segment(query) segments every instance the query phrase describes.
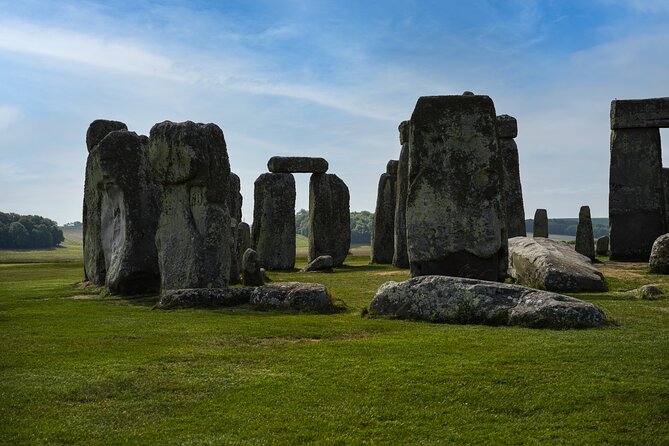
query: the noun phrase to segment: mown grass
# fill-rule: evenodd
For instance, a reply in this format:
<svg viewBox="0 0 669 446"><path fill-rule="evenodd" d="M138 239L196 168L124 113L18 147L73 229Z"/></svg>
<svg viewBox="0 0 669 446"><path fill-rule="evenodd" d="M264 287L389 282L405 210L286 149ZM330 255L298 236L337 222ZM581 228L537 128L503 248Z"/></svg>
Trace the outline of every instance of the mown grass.
<svg viewBox="0 0 669 446"><path fill-rule="evenodd" d="M274 281L300 280L324 283L348 307L346 312L326 316L259 312L243 307L218 310L152 311L155 298L122 299L98 296L96 289L78 289L72 285L82 277L81 263L0 264L0 444L155 444L166 445L253 444L552 444L669 444L669 300L641 301L624 294L624 278L610 293L582 296L602 307L618 324L603 329L558 331L500 327L456 326L360 318L360 310L368 305L378 285L388 280L405 280L408 272L368 263L368 257L348 257L347 266L331 273L270 272ZM645 283L659 282L640 267Z"/></svg>

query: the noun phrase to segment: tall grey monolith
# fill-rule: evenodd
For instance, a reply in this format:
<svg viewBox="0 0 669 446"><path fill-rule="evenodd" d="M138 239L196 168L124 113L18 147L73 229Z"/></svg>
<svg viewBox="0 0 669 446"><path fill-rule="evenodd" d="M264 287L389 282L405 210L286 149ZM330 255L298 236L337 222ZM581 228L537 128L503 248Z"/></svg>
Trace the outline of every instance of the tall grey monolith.
<svg viewBox="0 0 669 446"><path fill-rule="evenodd" d="M402 268L409 268L409 262L407 250L406 229L406 204L408 188L409 141L410 127L410 121L403 121L399 126L399 137L401 146L401 150L398 163L396 183L396 199L394 223L394 251L392 263L395 267Z"/></svg>
<svg viewBox="0 0 669 446"><path fill-rule="evenodd" d="M153 176L162 186L161 212L156 237L156 246L158 251L162 291L189 288L227 288L230 265L230 214L229 209L230 167L224 134L217 125L196 123L190 121L179 123L166 121L154 125L150 132L149 157Z"/></svg>
<svg viewBox="0 0 669 446"><path fill-rule="evenodd" d="M240 178L234 173L230 171L230 184L229 207L231 217L230 228L230 245L231 257L229 277L229 284L239 284L241 269L241 262L236 261L239 257L237 249L238 225L241 221L243 199L240 191L241 187Z"/></svg>
<svg viewBox="0 0 669 446"><path fill-rule="evenodd" d="M392 263L394 251L394 224L396 200L396 174L390 173L397 170L396 161L388 163L387 172L382 174L379 181L376 205L373 221L371 245L371 263L388 264Z"/></svg>
<svg viewBox="0 0 669 446"><path fill-rule="evenodd" d="M82 221L83 223L83 245L84 273L86 279L98 285L104 285L106 278L106 270L100 230L101 200L101 191L98 186L101 180L101 174L98 161L95 154L91 155L92 151L104 137L112 131L121 130L127 130L126 124L116 121L99 119L94 121L90 124L86 134L86 144L89 155L86 162Z"/></svg>
<svg viewBox="0 0 669 446"><path fill-rule="evenodd" d="M322 255L330 255L333 259L333 266L337 267L342 265L349 251L351 238L350 221L350 197L348 187L336 174L312 174L310 178L309 197L310 210L309 219L309 249L308 258L309 262Z"/></svg>
<svg viewBox="0 0 669 446"><path fill-rule="evenodd" d="M514 139L518 135L517 122L515 118L508 115L497 116L497 134L504 167L504 198L506 209L506 221L508 236L509 238L517 236L526 236L525 219L519 164L518 149Z"/></svg>
<svg viewBox="0 0 669 446"><path fill-rule="evenodd" d="M252 248L251 230L250 226L245 222L240 222L237 226L237 235L236 239L237 243L236 251L237 255L237 261L239 265L239 270L241 274L243 256L247 249Z"/></svg>
<svg viewBox="0 0 669 446"><path fill-rule="evenodd" d="M533 238L541 237L548 238L548 220L547 213L546 209L536 209L533 222Z"/></svg>
<svg viewBox="0 0 669 446"><path fill-rule="evenodd" d="M595 259L595 251L593 229L589 206L581 206L579 213L579 219L577 228L575 248L575 251L593 260Z"/></svg>
<svg viewBox="0 0 669 446"><path fill-rule="evenodd" d="M264 173L257 178L254 184L254 216L252 230L253 246L258 255L260 266L268 270L286 270L294 268L296 247L295 240L295 202L296 194L295 181L293 175L289 173Z"/></svg>
<svg viewBox="0 0 669 446"><path fill-rule="evenodd" d="M503 196L503 166L496 133L497 120L493 102L490 97L479 95L419 97L411 119L411 134L409 162L409 180L406 215L408 254L412 276L443 275L498 281L506 277L508 254L508 244Z"/></svg>

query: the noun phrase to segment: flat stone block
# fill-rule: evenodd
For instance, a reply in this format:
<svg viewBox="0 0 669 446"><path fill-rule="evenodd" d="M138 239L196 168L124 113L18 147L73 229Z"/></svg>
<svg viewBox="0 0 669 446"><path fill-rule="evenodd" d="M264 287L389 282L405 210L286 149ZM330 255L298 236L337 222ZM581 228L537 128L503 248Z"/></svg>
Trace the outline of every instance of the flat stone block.
<svg viewBox="0 0 669 446"><path fill-rule="evenodd" d="M327 172L329 165L326 159L313 157L286 157L274 156L268 161L267 166L269 171L275 173L323 173Z"/></svg>
<svg viewBox="0 0 669 446"><path fill-rule="evenodd" d="M611 129L638 128L664 128L669 127L669 96L662 98L658 98L627 100L613 100L611 103L611 110L610 114L611 124Z"/></svg>
<svg viewBox="0 0 669 446"><path fill-rule="evenodd" d="M497 134L498 138L516 138L518 133L517 122L516 118L505 114L497 116Z"/></svg>

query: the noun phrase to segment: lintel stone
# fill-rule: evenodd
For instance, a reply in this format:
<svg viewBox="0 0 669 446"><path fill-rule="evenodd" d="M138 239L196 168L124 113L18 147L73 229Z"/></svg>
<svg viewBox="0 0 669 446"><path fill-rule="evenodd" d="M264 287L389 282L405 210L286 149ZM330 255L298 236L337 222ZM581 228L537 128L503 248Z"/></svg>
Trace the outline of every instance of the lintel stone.
<svg viewBox="0 0 669 446"><path fill-rule="evenodd" d="M661 98L639 99L629 100L613 100L611 103L611 110L610 114L611 124L611 129L638 128L665 128L669 127L669 97Z"/></svg>
<svg viewBox="0 0 669 446"><path fill-rule="evenodd" d="M273 173L323 173L327 172L329 165L326 159L314 157L288 157L274 156L269 159L267 166L269 171Z"/></svg>

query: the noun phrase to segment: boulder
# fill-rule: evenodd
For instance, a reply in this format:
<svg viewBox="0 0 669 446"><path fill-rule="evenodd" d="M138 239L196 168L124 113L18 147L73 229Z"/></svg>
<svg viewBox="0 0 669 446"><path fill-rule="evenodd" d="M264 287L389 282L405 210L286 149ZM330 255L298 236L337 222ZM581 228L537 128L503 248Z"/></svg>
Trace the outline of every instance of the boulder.
<svg viewBox="0 0 669 446"><path fill-rule="evenodd" d="M572 247L565 243L545 238L514 237L509 240L509 275L523 285L546 290L562 292L597 291L603 291L607 289L602 273L592 266L590 259L576 252Z"/></svg>
<svg viewBox="0 0 669 446"><path fill-rule="evenodd" d="M407 250L406 231L406 203L408 188L409 139L410 125L410 121L403 121L399 126L400 142L402 146L398 163L396 182L396 201L394 221L394 250L392 263L394 267L403 268L409 268L409 262Z"/></svg>
<svg viewBox="0 0 669 446"><path fill-rule="evenodd" d="M649 284L650 285L645 285L636 290L636 296L641 299L648 300L655 300L660 299L664 296L664 292L659 288L655 285Z"/></svg>
<svg viewBox="0 0 669 446"><path fill-rule="evenodd" d="M242 279L242 284L246 286L259 286L264 284L264 276L262 268L261 270L259 259L257 253L253 249L249 248L244 253L242 261L242 269L241 273Z"/></svg>
<svg viewBox="0 0 669 446"><path fill-rule="evenodd" d="M552 328L556 329L597 327L606 323L606 317L602 310L591 304L563 295L507 284L472 279L441 276L424 276L412 278L404 282L387 282L380 287L372 301L368 313L370 317L385 317L420 320L439 323L502 325L516 325L534 328Z"/></svg>
<svg viewBox="0 0 669 446"><path fill-rule="evenodd" d="M253 288L199 288L197 289L190 289L168 290L162 294L156 308L161 309L192 308L198 307L203 308L229 307L248 303L253 292Z"/></svg>
<svg viewBox="0 0 669 446"><path fill-rule="evenodd" d="M609 237L610 236L607 235L600 237L597 239L595 243L595 247L596 255L605 256L609 255Z"/></svg>
<svg viewBox="0 0 669 446"><path fill-rule="evenodd" d="M581 206L579 213L579 219L577 227L575 251L587 257L593 261L595 257L595 252L593 230L591 216L589 206Z"/></svg>
<svg viewBox="0 0 669 446"><path fill-rule="evenodd" d="M315 312L324 313L330 313L336 310L331 297L326 287L320 284L310 283L287 282L283 283L277 283L255 288L252 293L249 303L259 309L271 310L272 309L286 309Z"/></svg>
<svg viewBox="0 0 669 446"><path fill-rule="evenodd" d="M334 266L341 266L348 254L351 239L350 220L350 197L348 187L339 177L333 174L313 174L310 179L309 196L310 211L309 218L309 246L308 257L310 261L322 255L329 255L333 258ZM294 239L295 227L293 222L292 233Z"/></svg>
<svg viewBox="0 0 669 446"><path fill-rule="evenodd" d="M548 238L548 220L547 213L546 209L536 209L533 222L533 237L535 238L539 237Z"/></svg>
<svg viewBox="0 0 669 446"><path fill-rule="evenodd" d="M394 226L396 199L396 176L388 173L383 173L380 178L378 188L376 206L373 221L371 243L371 262L379 264L388 264L392 263L394 252Z"/></svg>
<svg viewBox="0 0 669 446"><path fill-rule="evenodd" d="M325 256L320 256L308 263L300 272L332 272L334 263L332 257L327 255L323 255Z"/></svg>
<svg viewBox="0 0 669 446"><path fill-rule="evenodd" d="M329 166L327 161L323 158L307 157L287 157L273 156L268 162L267 166L269 171L275 173L323 173L327 172Z"/></svg>
<svg viewBox="0 0 669 446"><path fill-rule="evenodd" d="M669 274L669 234L663 234L657 238L653 244L649 261L650 272L660 274Z"/></svg>

